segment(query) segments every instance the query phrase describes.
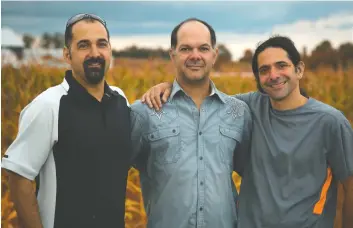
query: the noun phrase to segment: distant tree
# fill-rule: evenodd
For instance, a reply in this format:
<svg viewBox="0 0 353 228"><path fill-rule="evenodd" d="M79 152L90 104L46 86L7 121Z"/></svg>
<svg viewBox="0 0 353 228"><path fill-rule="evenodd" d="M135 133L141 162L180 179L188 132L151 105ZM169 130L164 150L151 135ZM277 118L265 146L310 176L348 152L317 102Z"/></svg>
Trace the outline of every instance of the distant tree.
<svg viewBox="0 0 353 228"><path fill-rule="evenodd" d="M115 57L134 58L142 59L155 58L169 59L169 55L168 50L165 50L161 48L156 49L144 48L138 48L138 47L134 45L132 46L131 46L119 51L113 50L113 56Z"/></svg>
<svg viewBox="0 0 353 228"><path fill-rule="evenodd" d="M348 67L349 63L353 63L353 43L348 43L350 42L342 44L341 44L338 49L338 54L340 62L340 63L345 70Z"/></svg>
<svg viewBox="0 0 353 228"><path fill-rule="evenodd" d="M308 62L307 62L309 57L307 47L305 46L304 45L303 50L301 54L301 59L305 62L303 63L308 64Z"/></svg>
<svg viewBox="0 0 353 228"><path fill-rule="evenodd" d="M41 47L46 48L44 49L49 49L52 43L52 39L53 40L51 35L48 33L44 33L41 39Z"/></svg>
<svg viewBox="0 0 353 228"><path fill-rule="evenodd" d="M251 50L250 49L246 49L244 52L243 58L242 56L239 60L239 62L242 62L251 63L252 61L253 54Z"/></svg>
<svg viewBox="0 0 353 228"><path fill-rule="evenodd" d="M31 48L33 43L35 39L32 35L28 34L24 34L22 38L23 42L24 42L25 48Z"/></svg>
<svg viewBox="0 0 353 228"><path fill-rule="evenodd" d="M232 57L231 53L224 44L219 44L218 47L219 52L218 57L214 66L215 71L216 70L220 70L221 66L224 64L228 63L232 61Z"/></svg>
<svg viewBox="0 0 353 228"><path fill-rule="evenodd" d="M63 48L64 46L64 35L60 33L55 33L52 37L52 42L54 47L57 48Z"/></svg>
<svg viewBox="0 0 353 228"><path fill-rule="evenodd" d="M314 70L321 66L329 66L335 70L339 69L338 68L339 63L338 54L336 50L332 47L331 43L327 40L325 40L316 47L312 52L312 54L309 60L309 69L310 67L313 71Z"/></svg>

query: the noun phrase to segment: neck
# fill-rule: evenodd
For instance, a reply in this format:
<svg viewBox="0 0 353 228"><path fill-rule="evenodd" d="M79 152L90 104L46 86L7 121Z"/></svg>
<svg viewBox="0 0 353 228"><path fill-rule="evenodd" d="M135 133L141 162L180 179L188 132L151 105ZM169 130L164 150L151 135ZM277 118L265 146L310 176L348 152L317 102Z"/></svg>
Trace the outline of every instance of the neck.
<svg viewBox="0 0 353 228"><path fill-rule="evenodd" d="M288 110L295 109L302 106L307 103L308 98L300 94L300 92L299 88L295 90L294 90L285 98L281 100L276 100L270 99L272 107L277 110L282 111Z"/></svg>
<svg viewBox="0 0 353 228"><path fill-rule="evenodd" d="M78 76L73 72L72 71L73 76L77 81L80 84L87 90L87 92L99 101L101 101L104 94L104 80L103 80L97 84L90 84L86 81L82 79L83 78Z"/></svg>
<svg viewBox="0 0 353 228"><path fill-rule="evenodd" d="M206 97L210 95L211 91L210 80L209 78L204 78L206 79L198 83L192 84L186 82L182 80L177 80L182 89L191 97L198 109L200 109L200 107L203 101Z"/></svg>

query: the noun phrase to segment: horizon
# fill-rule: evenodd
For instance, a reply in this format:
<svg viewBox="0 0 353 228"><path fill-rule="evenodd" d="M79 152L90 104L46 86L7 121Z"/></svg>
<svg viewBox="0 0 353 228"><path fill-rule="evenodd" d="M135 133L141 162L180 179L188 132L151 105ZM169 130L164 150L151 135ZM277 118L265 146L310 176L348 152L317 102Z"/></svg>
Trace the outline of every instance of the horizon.
<svg viewBox="0 0 353 228"><path fill-rule="evenodd" d="M71 16L78 13L75 9L79 8L81 12L89 12L97 14L105 19L111 35L111 46L118 51L134 45L140 48L161 48L165 50L170 49L170 32L179 22L189 17L196 17L206 21L214 27L217 35L217 44L224 44L230 51L234 60L238 60L246 49L254 50L259 42L263 41L272 35L282 35L290 37L294 42L298 50L302 51L305 46L308 54L320 43L328 39L336 49L340 44L353 41L353 2L224 2L192 2L188 1L180 2L143 2L139 1L117 2L49 2L45 1L37 2L29 2L25 1L20 3L4 1L2 5L2 29L7 27L21 35L25 33L40 37L45 31L51 34L56 32L63 33L66 21Z"/></svg>

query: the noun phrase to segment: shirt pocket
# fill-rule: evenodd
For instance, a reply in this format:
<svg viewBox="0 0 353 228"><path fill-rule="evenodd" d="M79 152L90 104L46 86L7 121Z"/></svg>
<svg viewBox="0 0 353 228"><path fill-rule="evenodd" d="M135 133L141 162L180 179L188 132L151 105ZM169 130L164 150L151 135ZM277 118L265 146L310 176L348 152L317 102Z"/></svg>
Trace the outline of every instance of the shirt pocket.
<svg viewBox="0 0 353 228"><path fill-rule="evenodd" d="M231 168L233 167L233 156L235 149L240 143L241 142L241 138L240 129L232 127L227 127L221 126L219 127L220 135L220 152L221 160L223 163Z"/></svg>
<svg viewBox="0 0 353 228"><path fill-rule="evenodd" d="M147 134L146 137L150 145L150 150L152 155L159 164L165 164L176 163L180 159L181 147L180 129L178 125L173 127L159 128Z"/></svg>

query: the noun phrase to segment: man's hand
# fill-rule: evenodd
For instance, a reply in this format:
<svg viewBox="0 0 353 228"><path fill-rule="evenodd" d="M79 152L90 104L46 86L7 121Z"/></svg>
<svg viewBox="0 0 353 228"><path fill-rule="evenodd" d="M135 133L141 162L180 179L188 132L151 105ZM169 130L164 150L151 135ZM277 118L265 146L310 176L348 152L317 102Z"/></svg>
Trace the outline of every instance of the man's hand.
<svg viewBox="0 0 353 228"><path fill-rule="evenodd" d="M158 109L162 108L162 100L164 104L165 103L170 95L171 93L172 83L166 82L155 85L151 88L143 95L141 99L142 103L147 103L147 105L151 108L155 108L156 110L160 110ZM161 95L163 95L162 98L161 100Z"/></svg>

